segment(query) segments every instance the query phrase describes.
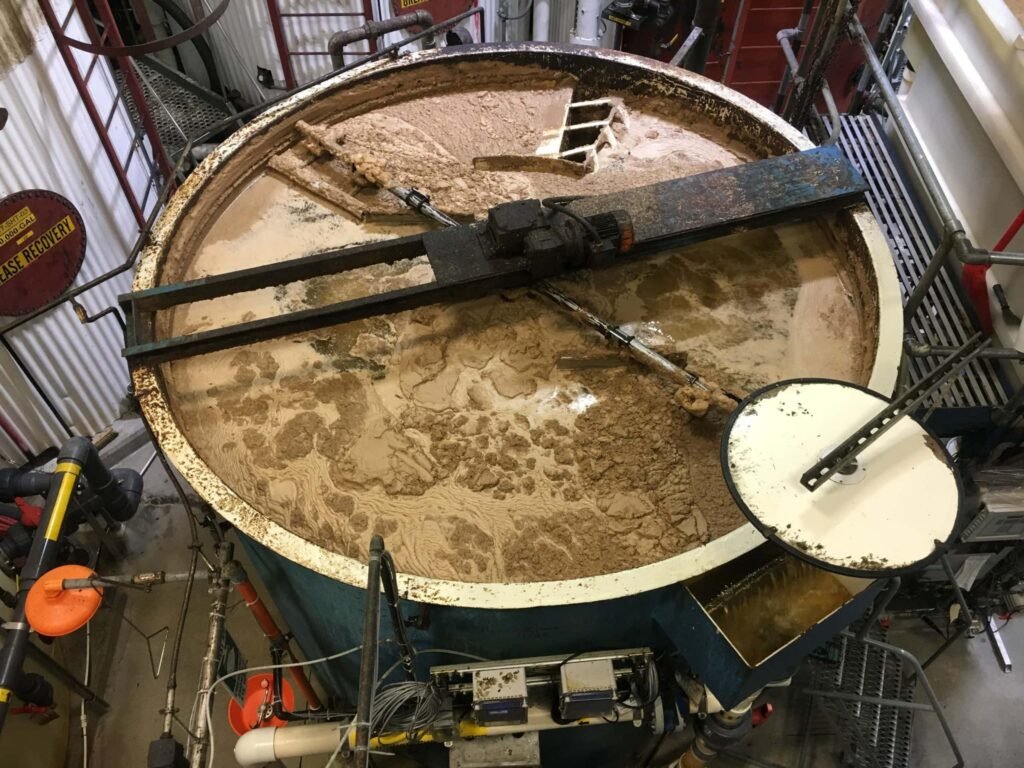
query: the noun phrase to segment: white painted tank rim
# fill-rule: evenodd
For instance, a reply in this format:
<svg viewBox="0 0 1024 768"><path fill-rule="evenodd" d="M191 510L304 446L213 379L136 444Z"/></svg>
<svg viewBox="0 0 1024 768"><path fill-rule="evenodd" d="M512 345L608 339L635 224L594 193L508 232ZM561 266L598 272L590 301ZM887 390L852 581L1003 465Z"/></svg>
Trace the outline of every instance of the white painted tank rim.
<svg viewBox="0 0 1024 768"><path fill-rule="evenodd" d="M533 50L577 57L610 59L665 77L715 97L754 117L795 151L812 148L813 143L768 109L715 81L663 63L625 53L582 47L533 43L470 46L456 52L422 51L391 61L375 62L319 83L275 105L220 144L177 191L151 233L151 240L140 256L133 290L141 290L157 286L159 271L174 234L193 201L219 169L247 142L274 123L333 91L379 73L437 62L487 58L503 51ZM405 598L423 603L485 609L514 609L582 604L637 595L684 581L744 554L766 540L750 523L701 546L664 560L628 570L580 579L518 583L458 582L399 573L399 589ZM157 366L135 366L131 374L142 412L169 458L200 496L239 531L286 558L317 573L365 589L368 568L362 562L324 548L297 535L263 515L226 485L196 452L173 418ZM866 205L860 205L850 213L854 231L860 235L876 276L878 312L878 343L867 387L886 395L894 389L902 335L902 307L896 273L884 236Z"/></svg>

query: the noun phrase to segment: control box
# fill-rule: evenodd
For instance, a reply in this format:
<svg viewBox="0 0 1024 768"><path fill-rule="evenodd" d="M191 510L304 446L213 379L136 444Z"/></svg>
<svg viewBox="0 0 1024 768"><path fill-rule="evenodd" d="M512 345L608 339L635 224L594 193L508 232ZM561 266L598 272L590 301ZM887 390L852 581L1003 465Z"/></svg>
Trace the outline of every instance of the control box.
<svg viewBox="0 0 1024 768"><path fill-rule="evenodd" d="M561 717L566 720L578 720L587 718L608 716L614 713L616 694L616 684L612 660L608 658L571 660L560 666L560 685L559 708Z"/></svg>
<svg viewBox="0 0 1024 768"><path fill-rule="evenodd" d="M527 680L525 667L497 667L472 671L472 707L474 718L479 724L524 724L528 721Z"/></svg>

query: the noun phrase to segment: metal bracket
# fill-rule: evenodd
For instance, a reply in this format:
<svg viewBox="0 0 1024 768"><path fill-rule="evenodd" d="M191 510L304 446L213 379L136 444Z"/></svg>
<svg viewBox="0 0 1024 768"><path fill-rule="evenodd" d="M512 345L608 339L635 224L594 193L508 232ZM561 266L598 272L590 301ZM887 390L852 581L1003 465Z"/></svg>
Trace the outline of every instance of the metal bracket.
<svg viewBox="0 0 1024 768"><path fill-rule="evenodd" d="M343 248L277 263L126 294L119 298L128 319L124 356L133 362L154 363L217 351L295 333L444 302L469 300L498 291L531 285L534 281L582 268L603 267L628 250L631 255L649 254L746 230L829 212L861 201L866 188L860 175L836 149L818 148L615 193L559 202L530 200L503 204L489 210L486 222L457 226L400 239ZM435 282L164 340L153 339L153 315L157 310L425 255L435 274Z"/></svg>

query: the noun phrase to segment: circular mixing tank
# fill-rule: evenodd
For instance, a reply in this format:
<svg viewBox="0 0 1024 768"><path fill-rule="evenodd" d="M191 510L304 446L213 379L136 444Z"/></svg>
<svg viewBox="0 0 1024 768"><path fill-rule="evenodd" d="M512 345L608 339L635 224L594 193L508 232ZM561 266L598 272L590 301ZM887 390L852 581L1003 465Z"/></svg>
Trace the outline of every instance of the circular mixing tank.
<svg viewBox="0 0 1024 768"><path fill-rule="evenodd" d="M363 587L369 537L381 532L399 565L402 594L416 602L469 610L566 608L655 593L737 557L764 541L732 504L717 464L723 414L693 418L673 400L674 388L626 359L597 335L527 291L453 305L426 308L155 366L135 366L132 379L145 417L182 475L214 509L260 546L336 583ZM219 146L173 197L140 260L136 290L291 258L328 248L413 233L429 226L385 191L393 185L429 192L436 207L466 222L503 200L610 192L808 148L806 139L772 113L715 82L660 63L604 50L506 44L427 52L364 67L306 90L274 107ZM885 241L866 205L832 216L734 235L667 254L558 280L565 293L665 354L734 391L748 391L778 379L816 376L846 379L888 395L895 382L902 325L897 282ZM158 316L158 336L188 333L429 281L430 266L415 260L166 310Z"/></svg>

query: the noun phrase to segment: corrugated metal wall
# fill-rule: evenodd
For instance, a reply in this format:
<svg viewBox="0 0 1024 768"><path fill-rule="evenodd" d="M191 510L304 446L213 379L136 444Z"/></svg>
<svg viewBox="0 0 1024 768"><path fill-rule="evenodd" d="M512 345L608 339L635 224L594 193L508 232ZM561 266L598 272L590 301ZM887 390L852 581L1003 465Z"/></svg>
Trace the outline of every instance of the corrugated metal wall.
<svg viewBox="0 0 1024 768"><path fill-rule="evenodd" d="M0 57L0 103L10 111L9 123L0 135L0 195L35 187L56 190L77 204L85 219L89 242L87 255L77 285L122 263L137 236L137 225L35 2L15 3L0 1L0 26L32 41L21 56L2 40L7 50ZM73 433L87 434L100 430L116 417L127 386L127 371L120 357L121 333L111 317L83 327L67 305L10 334L7 342L36 379ZM270 69L276 84L283 84L284 78L265 0L236 0L208 34L223 79L254 105L281 94L256 82L257 68ZM7 352L0 347L0 461L22 462L25 456L3 428L12 429L33 453L62 442L68 434ZM285 17L285 31L290 51L325 51L331 33L362 24L362 16L338 17ZM361 0L277 0L282 13L362 13ZM484 0L487 41L502 40L501 10L512 17L524 12L527 0ZM91 313L111 304L130 284L129 273L89 292L81 299ZM568 42L574 22L576 3L570 0L552 2L551 40ZM104 62L93 75L91 88L101 114L108 114L116 90L109 66ZM327 56L301 56L291 59L300 85L329 71ZM110 132L115 148L125 158L133 133L125 111L117 110ZM503 39L521 41L529 36L532 14L524 13L523 18L506 23ZM201 83L206 79L197 58L182 46L187 70ZM144 166L136 162L130 178L137 189L143 189L148 181ZM377 19L391 16L390 0L373 0ZM56 13L63 18L72 0L53 0ZM87 37L76 19L67 30L75 38ZM89 63L88 55L75 51L83 71ZM400 39L400 32L383 40L384 45ZM153 19L161 19L161 11L150 5ZM209 11L216 0L201 0ZM176 0L188 12L189 0Z"/></svg>
<svg viewBox="0 0 1024 768"><path fill-rule="evenodd" d="M78 207L85 220L88 244L87 255L76 284L83 283L124 261L138 234L137 224L35 2L0 3L0 25L17 25L27 49L7 71L0 71L0 104L10 111L8 123L0 133L0 196L28 188L50 189L64 195ZM70 306L65 305L9 334L7 341L32 372L73 432L87 435L103 429L116 417L128 384L127 370L120 356L120 330L110 316L90 325L80 325ZM0 414L34 453L63 442L68 436L6 351L0 348ZM130 286L130 273L86 293L81 300L91 313L116 302L116 295ZM103 62L92 75L91 89L101 114L108 114L116 91L109 67ZM122 159L127 156L133 131L123 108L116 113L109 133ZM0 428L0 461L19 463L26 457ZM137 189L144 189L147 179L142 163L136 163L131 178ZM53 2L57 14L63 19L71 0ZM85 32L73 21L68 33L83 40ZM83 53L77 57L84 67L90 59ZM0 316L0 328L10 319Z"/></svg>
<svg viewBox="0 0 1024 768"><path fill-rule="evenodd" d="M208 33L207 38L213 49L222 80L232 87L238 89L249 104L258 104L280 95L284 84L284 75L272 29L266 0L235 0ZM299 85L306 83L330 71L330 61L326 54L328 40L334 32L363 24L361 0L276 0L280 13L354 13L360 15L345 17L285 17L282 22L289 50L293 52L315 52L323 55L291 57L292 67ZM200 82L205 82L205 75L189 46L181 47L189 75ZM257 81L258 68L268 69L273 75L275 88L267 88ZM190 0L174 0L190 15ZM201 0L208 11L217 4L217 0ZM353 52L368 51L366 43L353 46ZM160 10L153 8L154 18L160 18Z"/></svg>

